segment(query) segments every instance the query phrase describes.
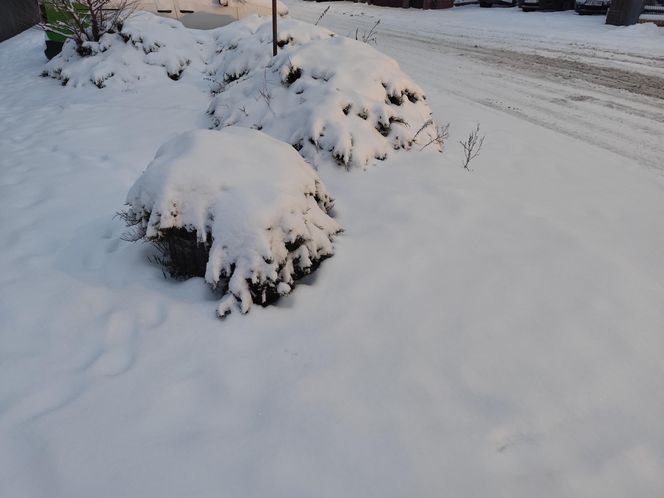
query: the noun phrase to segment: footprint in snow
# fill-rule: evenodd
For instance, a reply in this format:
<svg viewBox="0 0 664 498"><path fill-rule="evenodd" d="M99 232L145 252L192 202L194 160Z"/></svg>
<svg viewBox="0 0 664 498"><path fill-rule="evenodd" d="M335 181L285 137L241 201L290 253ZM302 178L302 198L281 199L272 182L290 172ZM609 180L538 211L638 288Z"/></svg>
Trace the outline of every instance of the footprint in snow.
<svg viewBox="0 0 664 498"><path fill-rule="evenodd" d="M137 355L137 324L135 318L121 311L111 311L106 320L106 330L102 347L102 352L95 362L91 366L91 370L94 374L106 376L115 376L127 372L133 365Z"/></svg>

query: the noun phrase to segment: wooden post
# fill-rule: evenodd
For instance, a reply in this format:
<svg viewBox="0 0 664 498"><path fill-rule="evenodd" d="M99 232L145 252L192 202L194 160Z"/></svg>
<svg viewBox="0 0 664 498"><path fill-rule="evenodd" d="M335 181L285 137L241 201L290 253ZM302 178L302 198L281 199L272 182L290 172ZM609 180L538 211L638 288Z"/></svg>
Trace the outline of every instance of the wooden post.
<svg viewBox="0 0 664 498"><path fill-rule="evenodd" d="M277 56L277 0L272 0L272 23L273 45L273 56Z"/></svg>

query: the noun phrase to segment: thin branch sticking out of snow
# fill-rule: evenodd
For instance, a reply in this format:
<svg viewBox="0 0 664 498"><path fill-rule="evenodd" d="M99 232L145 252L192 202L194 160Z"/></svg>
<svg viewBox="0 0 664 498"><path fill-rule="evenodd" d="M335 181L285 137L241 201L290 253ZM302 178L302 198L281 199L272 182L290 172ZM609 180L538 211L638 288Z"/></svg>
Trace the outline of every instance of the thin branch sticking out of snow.
<svg viewBox="0 0 664 498"><path fill-rule="evenodd" d="M470 132L466 140L458 142L462 145L464 152L463 166L466 170L470 171L469 163L478 156L482 148L485 136L480 136L480 124L477 124L476 128Z"/></svg>

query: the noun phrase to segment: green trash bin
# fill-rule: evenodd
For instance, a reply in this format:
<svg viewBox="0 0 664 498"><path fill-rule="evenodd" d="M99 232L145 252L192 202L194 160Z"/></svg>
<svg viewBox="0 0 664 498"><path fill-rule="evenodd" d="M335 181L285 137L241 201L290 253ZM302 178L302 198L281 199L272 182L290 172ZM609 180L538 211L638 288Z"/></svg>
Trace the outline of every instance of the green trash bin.
<svg viewBox="0 0 664 498"><path fill-rule="evenodd" d="M46 29L46 46L45 55L50 60L61 52L65 41L73 35L73 33L69 33L63 30L63 33L57 33ZM68 13L58 10L51 5L47 5L45 12L47 22L52 23L68 19ZM83 18L85 18L86 6L77 3L76 7L81 13Z"/></svg>

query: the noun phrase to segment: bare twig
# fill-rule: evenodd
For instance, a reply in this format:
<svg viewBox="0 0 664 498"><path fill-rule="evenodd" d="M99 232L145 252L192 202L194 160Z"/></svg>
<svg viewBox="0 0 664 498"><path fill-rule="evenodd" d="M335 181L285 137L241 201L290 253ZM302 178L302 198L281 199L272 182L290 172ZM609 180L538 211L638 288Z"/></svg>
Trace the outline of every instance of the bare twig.
<svg viewBox="0 0 664 498"><path fill-rule="evenodd" d="M361 41L365 43L372 43L377 44L376 31L377 27L381 21L379 18L370 29L368 32L364 31L361 33L359 32L359 28L356 28L355 35L355 40Z"/></svg>
<svg viewBox="0 0 664 498"><path fill-rule="evenodd" d="M463 166L466 170L470 171L469 165L471 161L479 155L484 141L485 136L480 136L480 125L477 124L476 128L470 132L468 138L464 141L459 142L462 146L464 150L464 155Z"/></svg>
<svg viewBox="0 0 664 498"><path fill-rule="evenodd" d="M428 127L433 125L434 124L433 119L430 118L419 128L413 137L413 140L416 140L417 136L424 130Z"/></svg>
<svg viewBox="0 0 664 498"><path fill-rule="evenodd" d="M320 15L314 24L315 25L317 26L330 9L332 7L328 5Z"/></svg>
<svg viewBox="0 0 664 498"><path fill-rule="evenodd" d="M57 12L62 19L43 20L40 26L45 30L67 38L75 39L79 52L83 49L84 43L92 41L97 42L104 34L120 30L126 19L137 9L138 0L42 0L43 12Z"/></svg>
<svg viewBox="0 0 664 498"><path fill-rule="evenodd" d="M434 134L430 141L423 145L420 149L421 151L430 145L435 144L438 146L438 150L442 152L444 148L446 140L449 136L449 130L450 124L448 123L441 125L435 125L431 119L430 119L420 128L413 138L413 142L415 140L419 133L428 127L434 127Z"/></svg>
<svg viewBox="0 0 664 498"><path fill-rule="evenodd" d="M272 114L276 116L274 111L271 106L271 95L268 88L267 81L267 68L265 68L264 79L264 83L263 88L259 89L259 93L266 103L269 110Z"/></svg>

